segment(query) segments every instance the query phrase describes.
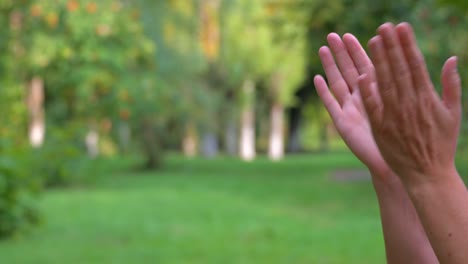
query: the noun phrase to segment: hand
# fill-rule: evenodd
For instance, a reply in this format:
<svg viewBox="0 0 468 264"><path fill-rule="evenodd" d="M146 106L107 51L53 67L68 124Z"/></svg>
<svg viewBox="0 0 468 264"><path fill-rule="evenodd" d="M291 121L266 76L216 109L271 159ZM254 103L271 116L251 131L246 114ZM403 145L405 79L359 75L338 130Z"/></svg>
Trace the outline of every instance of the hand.
<svg viewBox="0 0 468 264"><path fill-rule="evenodd" d="M330 33L327 39L331 49L325 46L319 49L319 55L329 83L329 87L322 76L319 75L315 76L314 81L316 88L340 135L351 150L371 171L381 176L388 175L390 170L383 158L373 138L369 122L359 94L358 81L360 75L373 76L374 69L371 61L368 57L357 39L352 34L345 34L342 40L336 33ZM333 51L338 65L335 62L332 53Z"/></svg>
<svg viewBox="0 0 468 264"><path fill-rule="evenodd" d="M358 79L363 103L368 114L375 140L384 159L405 184L429 180L438 181L439 177L455 170L454 159L461 118L461 85L455 57L448 59L442 70L443 100L439 97L432 84L422 55L416 43L414 34L409 24L403 23L395 27L387 22L378 29L378 35L369 41L372 60L375 67L376 83L372 74L365 73Z"/></svg>

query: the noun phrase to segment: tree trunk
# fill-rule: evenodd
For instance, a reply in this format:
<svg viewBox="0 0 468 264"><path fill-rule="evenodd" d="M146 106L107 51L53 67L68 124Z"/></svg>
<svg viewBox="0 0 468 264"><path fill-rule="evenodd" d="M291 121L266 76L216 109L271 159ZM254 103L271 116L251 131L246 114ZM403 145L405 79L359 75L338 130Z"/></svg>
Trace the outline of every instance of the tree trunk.
<svg viewBox="0 0 468 264"><path fill-rule="evenodd" d="M275 161L280 160L284 157L284 106L280 103L277 102L272 105L270 119L270 130L269 145L269 149L268 154L270 159Z"/></svg>
<svg viewBox="0 0 468 264"><path fill-rule="evenodd" d="M241 159L245 161L250 161L254 159L256 155L255 148L255 129L254 104L254 88L255 90L254 82L250 80L245 80L242 89L243 97L241 119L241 125L239 145L239 151Z"/></svg>
<svg viewBox="0 0 468 264"><path fill-rule="evenodd" d="M289 129L287 147L287 151L293 153L297 153L301 151L302 149L300 137L301 118L301 114L302 108L300 107L294 107L289 109Z"/></svg>
<svg viewBox="0 0 468 264"><path fill-rule="evenodd" d="M185 133L182 144L183 152L186 157L191 158L195 157L197 153L197 147L196 130L194 125L191 121L186 125L185 132Z"/></svg>
<svg viewBox="0 0 468 264"><path fill-rule="evenodd" d="M202 141L202 153L204 157L209 158L213 158L217 156L219 151L218 138L216 134L212 131L207 131L203 134Z"/></svg>
<svg viewBox="0 0 468 264"><path fill-rule="evenodd" d="M158 143L155 130L151 121L147 120L143 120L141 126L141 130L142 136L141 136L143 152L144 152L146 160L145 165L145 169L154 169L160 166L162 161L160 145Z"/></svg>
<svg viewBox="0 0 468 264"><path fill-rule="evenodd" d="M131 131L130 126L127 121L121 120L118 127L118 135L120 148L123 154L128 154L130 149L131 137Z"/></svg>
<svg viewBox="0 0 468 264"><path fill-rule="evenodd" d="M220 39L219 11L221 2L220 0L200 0L199 17L199 37L202 50L204 55L207 60L210 67L213 67L218 58ZM218 136L215 129L208 127L204 132L202 139L202 154L206 157L210 158L218 155L219 150L218 141Z"/></svg>
<svg viewBox="0 0 468 264"><path fill-rule="evenodd" d="M93 159L97 157L99 153L99 135L96 129L92 126L88 131L85 138L85 142L88 154Z"/></svg>
<svg viewBox="0 0 468 264"><path fill-rule="evenodd" d="M34 77L28 86L27 99L27 103L29 114L29 136L30 144L35 148L42 146L45 136L45 131L46 127L45 122L44 99L44 85L43 80L39 77Z"/></svg>
<svg viewBox="0 0 468 264"><path fill-rule="evenodd" d="M284 106L281 100L281 91L283 84L283 76L280 72L276 72L271 76L270 85L270 91L272 102L270 113L270 131L269 142L268 155L271 160L276 161L281 160L284 156Z"/></svg>
<svg viewBox="0 0 468 264"><path fill-rule="evenodd" d="M327 152L329 149L329 134L328 136L329 131L328 122L320 122L322 123L320 126L320 134L319 151L322 152Z"/></svg>
<svg viewBox="0 0 468 264"><path fill-rule="evenodd" d="M231 116L227 122L225 130L225 148L226 154L232 156L236 155L237 151L237 132L236 123L233 117Z"/></svg>

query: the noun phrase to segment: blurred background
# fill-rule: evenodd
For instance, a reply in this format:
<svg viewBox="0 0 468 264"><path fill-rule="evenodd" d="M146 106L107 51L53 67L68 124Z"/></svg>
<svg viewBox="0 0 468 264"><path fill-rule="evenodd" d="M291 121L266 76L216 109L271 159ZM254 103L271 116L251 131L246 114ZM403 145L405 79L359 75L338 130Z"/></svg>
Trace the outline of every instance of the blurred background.
<svg viewBox="0 0 468 264"><path fill-rule="evenodd" d="M468 84L468 2L461 0L405 0L399 1L345 0L0 0L0 263L384 263L385 259L378 210L368 173L339 138L313 87L312 77L322 71L317 52L330 32L355 34L363 45L374 35L377 27L387 21L412 23L435 83L440 83L440 70L447 57L457 54L464 84ZM462 128L457 159L460 172L468 178L468 125L465 121ZM464 87L464 114L468 114L468 89Z"/></svg>

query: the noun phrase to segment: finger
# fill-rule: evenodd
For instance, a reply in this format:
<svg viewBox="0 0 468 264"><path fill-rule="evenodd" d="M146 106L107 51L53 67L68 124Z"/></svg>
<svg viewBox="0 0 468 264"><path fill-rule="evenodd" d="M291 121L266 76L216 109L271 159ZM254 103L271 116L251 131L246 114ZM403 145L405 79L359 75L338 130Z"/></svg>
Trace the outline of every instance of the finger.
<svg viewBox="0 0 468 264"><path fill-rule="evenodd" d="M412 77L416 92L431 90L433 91L433 85L430 78L429 72L428 72L424 58L417 44L415 36L413 31L411 27L408 23L401 23L396 27L396 31L404 52Z"/></svg>
<svg viewBox="0 0 468 264"><path fill-rule="evenodd" d="M370 121L371 125L378 125L382 120L382 114L383 106L375 85L370 76L365 73L358 78L358 82L362 101Z"/></svg>
<svg viewBox="0 0 468 264"><path fill-rule="evenodd" d="M394 25L390 23L386 23L379 27L378 32L382 39L384 44L386 53L388 58L391 70L393 74L393 79L396 84L396 94L402 99L415 94L412 79L407 62L405 57L399 40Z"/></svg>
<svg viewBox="0 0 468 264"><path fill-rule="evenodd" d="M457 114L460 114L461 110L461 80L459 74L457 70L457 57L450 57L445 63L442 69L442 76L441 76L443 91L443 100L447 108L450 110L456 111Z"/></svg>
<svg viewBox="0 0 468 264"><path fill-rule="evenodd" d="M343 41L357 69L359 74L368 74L373 81L374 77L374 71L372 63L370 59L367 55L364 49L355 36L348 33L343 36Z"/></svg>
<svg viewBox="0 0 468 264"><path fill-rule="evenodd" d="M344 101L350 94L348 86L346 82L342 76L337 66L329 48L325 46L319 49L319 55L328 80L329 85L331 90L335 97L338 101L340 105L343 105Z"/></svg>
<svg viewBox="0 0 468 264"><path fill-rule="evenodd" d="M317 91L325 107L334 121L338 119L341 114L342 110L339 104L333 96L330 91L323 77L319 75L318 75L314 77L314 83Z"/></svg>
<svg viewBox="0 0 468 264"><path fill-rule="evenodd" d="M328 34L327 40L331 49L334 54L340 70L342 75L346 82L351 92L357 89L357 80L359 76L358 70L357 70L355 65L345 46L339 35L335 33Z"/></svg>
<svg viewBox="0 0 468 264"><path fill-rule="evenodd" d="M369 42L369 46L371 53L371 59L374 65L375 69L375 73L377 81L378 87L378 92L383 103L384 107L395 108L398 106L398 99L396 96L390 67L384 47L383 41L380 36L374 36Z"/></svg>

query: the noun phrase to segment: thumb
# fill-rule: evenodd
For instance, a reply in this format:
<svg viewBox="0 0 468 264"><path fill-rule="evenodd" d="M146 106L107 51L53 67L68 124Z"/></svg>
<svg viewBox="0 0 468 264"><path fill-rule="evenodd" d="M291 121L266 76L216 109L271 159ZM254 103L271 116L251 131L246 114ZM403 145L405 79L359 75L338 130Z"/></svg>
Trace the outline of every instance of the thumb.
<svg viewBox="0 0 468 264"><path fill-rule="evenodd" d="M360 90L361 99L370 121L371 125L377 125L381 123L382 117L382 103L374 82L372 82L370 76L364 74L359 77L358 82Z"/></svg>
<svg viewBox="0 0 468 264"><path fill-rule="evenodd" d="M448 59L445 63L442 69L442 76L441 76L443 91L443 99L445 106L451 111L455 111L458 115L461 110L461 80L459 74L457 70L457 57L454 56Z"/></svg>

